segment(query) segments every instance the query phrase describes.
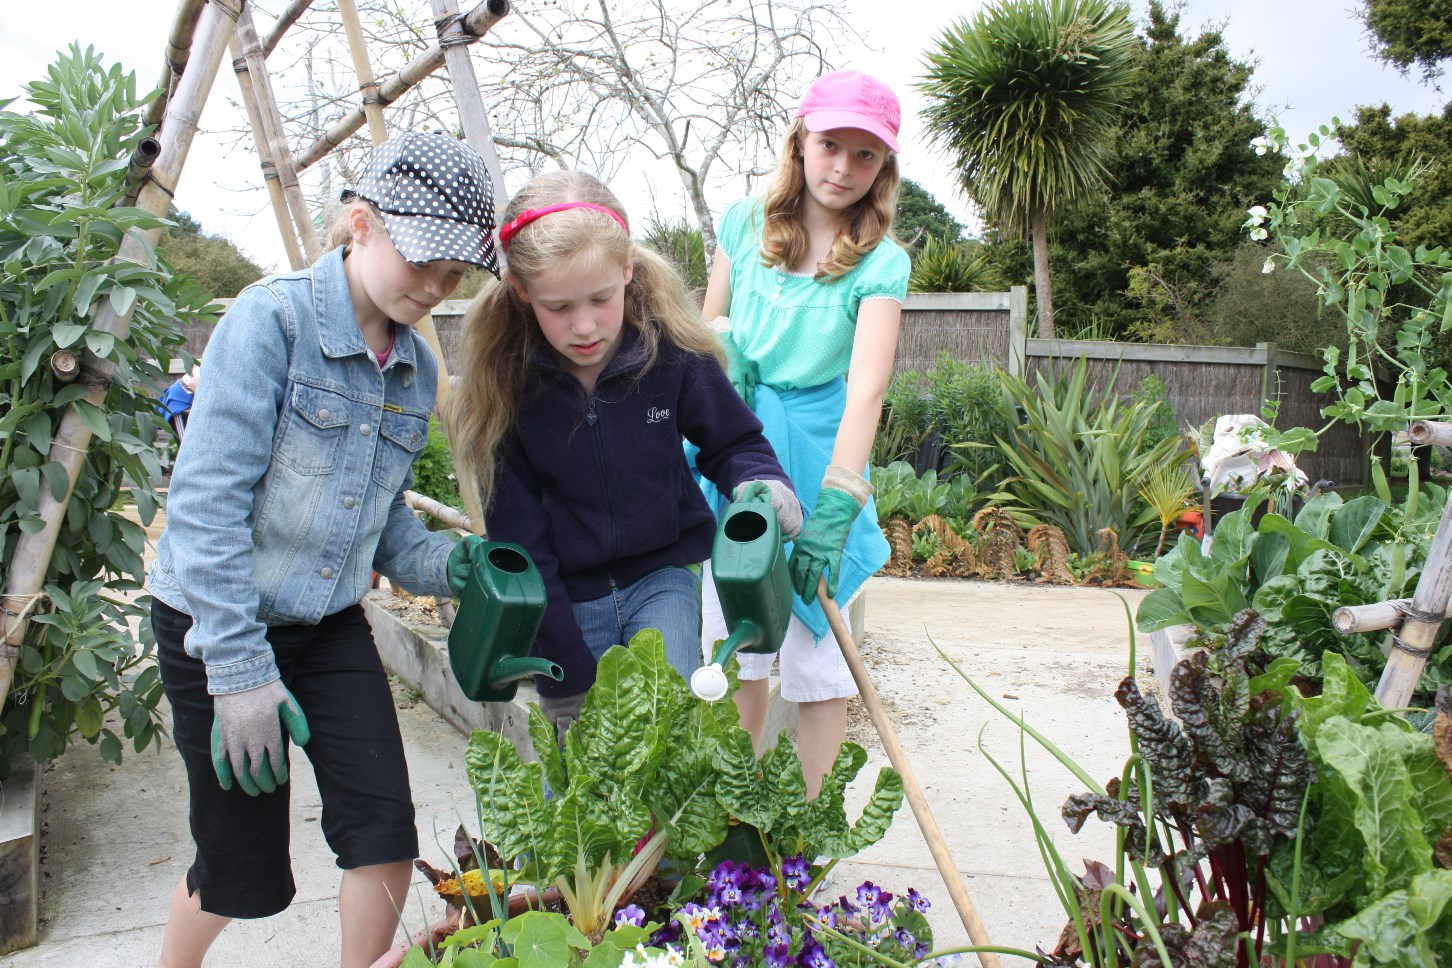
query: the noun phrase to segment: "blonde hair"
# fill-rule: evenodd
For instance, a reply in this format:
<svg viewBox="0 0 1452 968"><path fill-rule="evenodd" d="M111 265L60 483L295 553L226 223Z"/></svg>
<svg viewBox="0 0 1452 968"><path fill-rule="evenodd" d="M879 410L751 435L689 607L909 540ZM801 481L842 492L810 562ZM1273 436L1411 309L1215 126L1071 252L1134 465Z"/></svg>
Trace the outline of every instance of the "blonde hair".
<svg viewBox="0 0 1452 968"><path fill-rule="evenodd" d="M363 211L371 230L388 234L381 212L374 203L354 195L348 202L342 205L335 216L329 229L328 240L329 251L343 245L345 256L351 253L354 242L351 223L353 213L359 210Z"/></svg>
<svg viewBox="0 0 1452 968"><path fill-rule="evenodd" d="M809 255L808 233L800 218L801 205L806 192L803 154L806 129L800 117L792 122L771 183L766 194L760 252L763 266L793 267ZM900 178L896 152L887 149L883 165L869 191L845 213L828 255L818 266L814 277L819 281L831 281L846 274L884 239L891 237L891 228L896 209Z"/></svg>
<svg viewBox="0 0 1452 968"><path fill-rule="evenodd" d="M490 508L502 445L515 425L530 365L538 353L554 353L542 334L531 306L519 296L510 280L526 285L540 273L583 260L633 266L633 275L625 290L624 322L639 332L646 359L637 381L657 362L661 339L695 354L709 355L725 363L720 340L701 317L675 267L653 251L635 245L620 224L603 212L580 208L552 213L525 224L511 237L507 252L507 271L500 280L488 279L465 313L460 362L461 381L451 397L446 417L462 494L479 496L479 513ZM563 202L589 202L610 209L628 224L622 205L601 181L584 173L560 170L535 177L509 202L500 222L507 225L523 212Z"/></svg>

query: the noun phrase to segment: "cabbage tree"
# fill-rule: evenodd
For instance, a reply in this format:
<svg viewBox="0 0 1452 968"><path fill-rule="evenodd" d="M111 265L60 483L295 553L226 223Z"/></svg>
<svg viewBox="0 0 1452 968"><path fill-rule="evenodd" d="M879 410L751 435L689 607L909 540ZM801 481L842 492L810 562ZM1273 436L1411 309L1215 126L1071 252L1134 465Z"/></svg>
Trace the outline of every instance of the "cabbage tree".
<svg viewBox="0 0 1452 968"><path fill-rule="evenodd" d="M957 163L961 184L988 217L1032 239L1040 336L1053 338L1054 328L1047 234L1051 215L1057 206L1106 186L1106 155L1120 117L1135 63L1136 44L1127 6L1103 0L1002 0L950 26L925 55L927 73L918 86L929 102L922 112L931 138Z"/></svg>

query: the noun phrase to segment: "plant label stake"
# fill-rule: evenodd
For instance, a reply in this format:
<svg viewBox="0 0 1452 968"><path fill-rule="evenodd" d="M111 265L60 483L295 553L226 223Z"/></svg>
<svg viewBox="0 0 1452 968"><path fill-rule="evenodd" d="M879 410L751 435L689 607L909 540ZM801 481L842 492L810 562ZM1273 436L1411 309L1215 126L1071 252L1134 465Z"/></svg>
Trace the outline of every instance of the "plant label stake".
<svg viewBox="0 0 1452 968"><path fill-rule="evenodd" d="M559 682L564 672L556 663L527 655L536 637L548 599L543 580L528 553L519 545L489 541L475 561L447 641L451 668L464 694L473 701L506 702L514 698L519 680L534 675L547 675Z"/></svg>
<svg viewBox="0 0 1452 968"><path fill-rule="evenodd" d="M928 805L926 798L881 702L848 627L835 602L827 593L826 582L823 578L818 585L817 596L891 763L901 776L906 797L966 931L974 945L987 948L991 946L986 930ZM977 951L977 956L983 968L1001 968L997 955L990 951Z"/></svg>
<svg viewBox="0 0 1452 968"><path fill-rule="evenodd" d="M780 650L791 615L791 587L779 524L770 504L752 501L731 503L725 511L714 542L711 561L712 574L729 635L720 642L710 664L697 670L691 677L691 691L700 698L713 702L725 697L729 683L722 669L736 651L769 655Z"/></svg>

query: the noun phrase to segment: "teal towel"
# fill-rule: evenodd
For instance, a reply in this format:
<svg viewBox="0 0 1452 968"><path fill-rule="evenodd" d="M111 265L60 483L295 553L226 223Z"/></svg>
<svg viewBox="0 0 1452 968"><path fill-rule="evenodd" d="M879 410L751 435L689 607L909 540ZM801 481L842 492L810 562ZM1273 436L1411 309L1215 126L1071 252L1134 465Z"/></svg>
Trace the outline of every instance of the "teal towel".
<svg viewBox="0 0 1452 968"><path fill-rule="evenodd" d="M755 410L767 438L788 475L807 516L814 509L846 403L846 380L839 378L817 387L779 391L763 383L755 386ZM836 602L843 611L862 585L889 560L891 549L878 525L874 502L869 501L852 525L844 552ZM793 611L819 641L831 631L825 615L815 596L810 603L793 596ZM718 518L730 500L697 473L697 479ZM687 442L687 453L693 468L696 449ZM853 468L861 474L866 468Z"/></svg>

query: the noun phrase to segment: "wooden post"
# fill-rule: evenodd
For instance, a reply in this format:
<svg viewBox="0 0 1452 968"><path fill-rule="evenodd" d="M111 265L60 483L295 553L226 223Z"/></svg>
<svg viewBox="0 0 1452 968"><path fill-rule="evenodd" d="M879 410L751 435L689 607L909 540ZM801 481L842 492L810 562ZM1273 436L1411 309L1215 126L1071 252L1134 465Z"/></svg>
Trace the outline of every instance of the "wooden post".
<svg viewBox="0 0 1452 968"><path fill-rule="evenodd" d="M311 215L297 178L297 170L286 142L281 116L277 106L249 6L245 4L236 24L234 51L246 58L248 71L256 101L256 109L268 142L270 155L298 236L302 241L304 263L292 267L299 270L322 255Z"/></svg>
<svg viewBox="0 0 1452 968"><path fill-rule="evenodd" d="M379 86L374 78L356 6L354 0L338 0L339 13L344 25L350 51L358 77L362 106L369 126L372 143L376 146L388 139L382 111L382 106L378 99Z"/></svg>
<svg viewBox="0 0 1452 968"><path fill-rule="evenodd" d="M459 17L457 0L431 0L455 103L467 143L483 158L493 184L496 211L501 213L507 201L501 167L494 146L491 127L468 48L478 38L466 33L464 19ZM504 254L501 247L495 246L501 269L504 264ZM504 2L501 17L508 12L508 5Z"/></svg>
<svg viewBox="0 0 1452 968"><path fill-rule="evenodd" d="M292 223L260 112L257 105L247 57L242 52L241 45L234 34L232 45L234 71L238 79L240 96L248 117L266 189L269 195L271 206L291 269L296 270L306 267L306 258Z"/></svg>
<svg viewBox="0 0 1452 968"><path fill-rule="evenodd" d="M1023 379L1027 379L1026 364L1027 355L1028 307L1027 287L1021 285L1010 287L1010 300L1007 371L1010 375Z"/></svg>
<svg viewBox="0 0 1452 968"><path fill-rule="evenodd" d="M1275 342L1257 342L1256 347L1257 353L1261 355L1260 363L1262 368L1261 391L1262 411L1266 402L1273 400L1277 397L1279 390L1279 377Z"/></svg>
<svg viewBox="0 0 1452 968"><path fill-rule="evenodd" d="M444 63L444 53L440 44L434 44L409 63L396 75L381 85L378 96L381 107L388 105ZM316 142L293 157L297 170L301 171L320 160L359 129L365 122L365 114L361 107L333 124ZM485 0L464 16L462 26L465 34L476 41L509 12L508 0Z"/></svg>
<svg viewBox="0 0 1452 968"><path fill-rule="evenodd" d="M0 955L35 945L38 939L39 889L39 848L40 836L38 783L39 765L23 754L13 762L10 778L5 782L0 802Z"/></svg>
<svg viewBox="0 0 1452 968"><path fill-rule="evenodd" d="M1400 709L1408 705L1447 613L1449 600L1452 596L1452 501L1448 501L1440 522L1399 635L1392 635L1393 647L1376 691L1376 698L1387 708Z"/></svg>
<svg viewBox="0 0 1452 968"><path fill-rule="evenodd" d="M92 435L74 404L66 408L56 434L52 457L64 470L68 483L63 497L55 499L49 488L42 488L38 515L43 524L39 531L19 535L0 609L0 705L8 694L20 645L29 626L29 617L37 607L62 520L83 466ZM163 146L156 166L138 196L137 207L163 217L167 213L200 116L226 50L229 36L245 0L212 0L203 9L197 31L199 58L179 80L158 134ZM85 402L103 408L115 364L86 353L83 364L88 391ZM110 333L121 343L127 339L134 302L125 314L117 314L108 299L100 299L93 308L95 330ZM143 231L132 230L124 237L115 261L145 263L161 229Z"/></svg>
<svg viewBox="0 0 1452 968"><path fill-rule="evenodd" d="M1364 633L1396 628L1413 604L1413 599L1398 599L1390 601L1337 608L1333 614L1333 624L1340 634ZM1452 617L1452 613L1444 609L1444 617Z"/></svg>

